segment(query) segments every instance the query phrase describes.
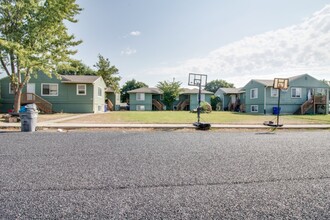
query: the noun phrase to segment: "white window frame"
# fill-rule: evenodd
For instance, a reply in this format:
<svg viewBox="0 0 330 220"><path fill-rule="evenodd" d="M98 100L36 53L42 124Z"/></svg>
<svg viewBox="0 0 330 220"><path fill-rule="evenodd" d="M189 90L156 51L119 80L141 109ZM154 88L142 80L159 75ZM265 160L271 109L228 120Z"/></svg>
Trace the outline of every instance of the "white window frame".
<svg viewBox="0 0 330 220"><path fill-rule="evenodd" d="M136 93L136 100L139 101L144 101L145 99L145 93Z"/></svg>
<svg viewBox="0 0 330 220"><path fill-rule="evenodd" d="M103 97L103 91L101 87L98 87L98 97Z"/></svg>
<svg viewBox="0 0 330 220"><path fill-rule="evenodd" d="M139 111L145 111L145 105L136 105L136 110Z"/></svg>
<svg viewBox="0 0 330 220"><path fill-rule="evenodd" d="M76 87L76 91L77 93L75 94L80 95L87 95L87 88L86 84L77 84ZM84 88L79 88L81 86ZM81 90L83 93L80 93Z"/></svg>
<svg viewBox="0 0 330 220"><path fill-rule="evenodd" d="M271 97L278 97L279 91L279 90L272 87L271 90Z"/></svg>
<svg viewBox="0 0 330 220"><path fill-rule="evenodd" d="M9 83L9 94L15 94L15 92L12 87L12 83Z"/></svg>
<svg viewBox="0 0 330 220"><path fill-rule="evenodd" d="M292 88L291 89L291 98L301 98L302 96L302 88L298 87L294 87ZM293 90L295 90L295 96L293 96ZM299 96L297 96L297 91L299 91L298 94L299 92Z"/></svg>
<svg viewBox="0 0 330 220"><path fill-rule="evenodd" d="M258 97L258 88L252 88L250 91L250 99L257 99ZM256 91L254 92L255 94L254 98L253 96L253 91Z"/></svg>
<svg viewBox="0 0 330 220"><path fill-rule="evenodd" d="M251 105L250 110L251 112L255 113L259 112L258 109L258 105Z"/></svg>
<svg viewBox="0 0 330 220"><path fill-rule="evenodd" d="M58 84L54 83L42 83L41 86L41 95L44 96L58 96L59 92L59 89ZM44 86L47 85L49 86L49 94L44 94ZM52 95L51 90L51 86L56 86L56 95L54 92Z"/></svg>

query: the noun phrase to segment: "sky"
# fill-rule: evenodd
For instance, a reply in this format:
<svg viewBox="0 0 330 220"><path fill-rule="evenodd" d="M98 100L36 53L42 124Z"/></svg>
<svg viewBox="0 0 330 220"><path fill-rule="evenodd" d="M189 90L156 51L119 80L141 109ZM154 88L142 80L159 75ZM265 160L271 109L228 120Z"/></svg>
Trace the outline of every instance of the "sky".
<svg viewBox="0 0 330 220"><path fill-rule="evenodd" d="M83 10L77 17L78 23L67 24L69 32L75 35L76 39L84 40L82 44L77 47L78 52L74 57L91 67L97 62L98 53L107 58L119 69L119 76L123 78L119 84L123 85L126 81L134 79L153 87L160 81L180 81L183 86L187 86L189 73L207 74L209 81L219 79L232 83L237 87L242 87L252 79L272 79L278 77L288 77L306 73L318 79L330 80L330 0L191 0L76 0Z"/></svg>

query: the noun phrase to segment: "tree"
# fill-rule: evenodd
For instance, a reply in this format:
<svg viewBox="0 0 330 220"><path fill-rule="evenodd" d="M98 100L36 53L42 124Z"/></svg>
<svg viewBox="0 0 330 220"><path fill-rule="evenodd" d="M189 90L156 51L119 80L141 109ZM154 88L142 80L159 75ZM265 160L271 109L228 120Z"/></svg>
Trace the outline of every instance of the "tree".
<svg viewBox="0 0 330 220"><path fill-rule="evenodd" d="M205 89L206 90L214 93L220 88L233 88L234 86L234 84L226 82L225 80L213 80L206 84ZM212 97L211 95L211 105L213 110L217 110L216 109L217 104L221 101L219 97L213 95Z"/></svg>
<svg viewBox="0 0 330 220"><path fill-rule="evenodd" d="M218 80L213 80L206 84L205 89L206 90L214 93L220 88L233 88L234 86L234 84L226 82L225 80L220 80L216 79Z"/></svg>
<svg viewBox="0 0 330 220"><path fill-rule="evenodd" d="M104 58L103 56L99 54L98 57L98 62L93 66L97 68L96 75L101 76L104 80L106 84L107 87L111 87L114 90L118 92L119 90L119 82L121 78L122 77L117 76L115 76L119 74L118 70L115 66L111 66L110 62L108 58Z"/></svg>
<svg viewBox="0 0 330 220"><path fill-rule="evenodd" d="M148 85L142 82L139 82L134 79L133 79L129 81L128 81L122 86L121 91L121 98L122 102L128 102L129 96L128 91L144 87L148 87Z"/></svg>
<svg viewBox="0 0 330 220"><path fill-rule="evenodd" d="M77 52L71 48L81 43L81 41L75 41L74 36L68 33L64 21L77 22L74 17L81 11L78 4L73 0L1 0L0 5L0 59L1 67L10 78L15 95L14 106L14 111L18 112L20 105L22 89L29 81L31 77L35 76L40 71L50 76L52 73L56 74L56 66L61 63L65 63L70 61L70 56Z"/></svg>
<svg viewBox="0 0 330 220"><path fill-rule="evenodd" d="M57 73L63 75L96 75L96 71L91 68L79 60L72 60L70 63L66 64L60 65L57 70Z"/></svg>
<svg viewBox="0 0 330 220"><path fill-rule="evenodd" d="M166 105L168 109L172 109L173 108L173 104L176 99L179 95L182 90L180 87L182 83L180 82L174 82L176 81L171 82L167 81L162 81L164 82L159 82L156 87L163 91L163 97L164 97L163 101Z"/></svg>

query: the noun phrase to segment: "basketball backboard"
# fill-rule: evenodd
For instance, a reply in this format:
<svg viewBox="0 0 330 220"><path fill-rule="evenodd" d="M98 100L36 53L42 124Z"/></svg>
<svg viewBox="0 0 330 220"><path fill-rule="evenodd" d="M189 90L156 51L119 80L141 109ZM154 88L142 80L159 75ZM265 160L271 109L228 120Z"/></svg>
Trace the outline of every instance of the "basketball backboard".
<svg viewBox="0 0 330 220"><path fill-rule="evenodd" d="M207 75L203 74L189 73L188 85L193 86L200 86L205 87L207 83Z"/></svg>
<svg viewBox="0 0 330 220"><path fill-rule="evenodd" d="M289 85L289 79L287 78L275 78L273 84L273 88L275 89L279 89L284 90L288 89Z"/></svg>

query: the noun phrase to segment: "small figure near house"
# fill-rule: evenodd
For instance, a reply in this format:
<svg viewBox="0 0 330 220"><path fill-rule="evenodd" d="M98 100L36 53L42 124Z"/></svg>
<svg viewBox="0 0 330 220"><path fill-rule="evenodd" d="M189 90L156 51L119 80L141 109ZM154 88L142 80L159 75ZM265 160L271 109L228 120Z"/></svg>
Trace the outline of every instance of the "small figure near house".
<svg viewBox="0 0 330 220"><path fill-rule="evenodd" d="M235 110L233 111L238 112L240 112L240 106L241 104L240 99L241 98L237 97L235 105Z"/></svg>
<svg viewBox="0 0 330 220"><path fill-rule="evenodd" d="M108 99L105 100L107 101L105 101L107 105L107 110L112 111L113 111L113 106L112 102Z"/></svg>

